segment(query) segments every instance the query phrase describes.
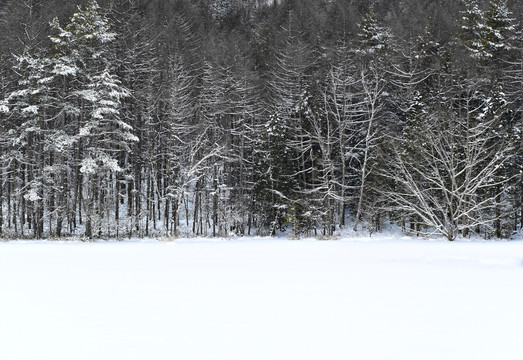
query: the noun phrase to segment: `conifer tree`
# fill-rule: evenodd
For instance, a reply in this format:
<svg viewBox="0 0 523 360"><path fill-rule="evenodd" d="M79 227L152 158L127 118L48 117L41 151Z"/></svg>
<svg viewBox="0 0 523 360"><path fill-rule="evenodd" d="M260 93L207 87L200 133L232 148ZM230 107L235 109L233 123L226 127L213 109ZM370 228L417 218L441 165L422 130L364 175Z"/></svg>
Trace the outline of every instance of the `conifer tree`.
<svg viewBox="0 0 523 360"><path fill-rule="evenodd" d="M69 76L66 97L71 97L76 100L66 109L77 119L77 127L79 172L84 175L87 188L86 207L86 236L93 237L93 222L96 214L98 221L101 217L103 204L101 196L109 196L98 191L101 182L108 181L117 172L122 171L117 152L130 150L129 143L139 141L132 133L132 128L120 115L121 100L128 95L128 91L123 87L111 68L112 53L109 45L117 36L111 31L109 22L95 0L90 0L84 9L79 8L64 29L56 20L51 24L57 33L52 39L57 60L55 72L64 76ZM100 220L97 225L100 232Z"/></svg>
<svg viewBox="0 0 523 360"><path fill-rule="evenodd" d="M508 9L507 0L492 0L489 5L489 9L485 14L485 29L483 41L486 53L491 57L498 59L505 53L511 50L515 30L514 19L510 10Z"/></svg>
<svg viewBox="0 0 523 360"><path fill-rule="evenodd" d="M361 53L365 56L371 57L383 55L391 46L392 33L389 28L379 25L377 14L375 12L373 6L370 6L367 12L359 24L359 32L357 37L358 41L358 45L356 51Z"/></svg>
<svg viewBox="0 0 523 360"><path fill-rule="evenodd" d="M461 11L461 27L460 36L465 45L470 52L470 55L475 58L481 59L488 56L485 47L485 38L487 29L484 23L485 12L479 7L477 0L465 0L465 9Z"/></svg>
<svg viewBox="0 0 523 360"><path fill-rule="evenodd" d="M33 233L36 238L41 238L43 234L44 210L44 199L48 194L44 192L46 181L44 170L46 163L46 159L44 151L47 152L52 139L48 130L51 114L50 107L52 103L51 91L48 86L53 77L49 71L49 67L45 59L25 54L16 58L18 62L15 69L21 74L18 84L18 89L12 92L6 99L10 122L15 125L10 131L10 146L6 149L11 159L15 160L15 165L11 170L18 175L21 188L20 208L23 213L28 212L28 227L33 229ZM22 215L21 232L23 233L26 218Z"/></svg>

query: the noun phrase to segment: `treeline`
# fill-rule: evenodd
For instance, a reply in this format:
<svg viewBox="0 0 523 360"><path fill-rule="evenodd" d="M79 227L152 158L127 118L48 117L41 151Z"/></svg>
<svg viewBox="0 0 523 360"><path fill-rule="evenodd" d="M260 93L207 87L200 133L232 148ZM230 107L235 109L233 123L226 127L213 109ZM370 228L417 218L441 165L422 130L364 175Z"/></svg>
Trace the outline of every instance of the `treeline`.
<svg viewBox="0 0 523 360"><path fill-rule="evenodd" d="M396 1L295 0L268 1L211 0L95 1L10 0L0 3L0 236L45 238L75 235L90 237L275 234L288 228L295 236L314 235L330 236L341 227L379 231L390 222L413 234L435 233L453 240L459 236L509 237L523 228L523 37L521 25L521 3L503 0L481 1Z"/></svg>

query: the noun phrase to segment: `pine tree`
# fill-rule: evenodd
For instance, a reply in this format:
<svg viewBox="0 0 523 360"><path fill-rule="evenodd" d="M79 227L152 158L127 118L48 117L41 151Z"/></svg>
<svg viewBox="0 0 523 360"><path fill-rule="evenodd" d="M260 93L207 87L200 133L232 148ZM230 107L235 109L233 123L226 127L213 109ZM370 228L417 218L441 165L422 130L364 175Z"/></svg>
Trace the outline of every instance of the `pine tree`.
<svg viewBox="0 0 523 360"><path fill-rule="evenodd" d="M506 94L506 99L509 103L511 119L510 135L513 140L515 148L515 155L509 167L515 174L520 174L514 178L511 188L514 199L514 231L523 229L523 30L520 23L516 29L511 48L513 49L511 58L508 62L508 68L504 70L503 77L504 90Z"/></svg>
<svg viewBox="0 0 523 360"><path fill-rule="evenodd" d="M485 39L487 28L484 22L485 13L480 8L477 0L465 0L465 9L461 13L461 29L460 36L466 47L470 52L471 56L475 58L482 59L489 56L489 55L485 46Z"/></svg>
<svg viewBox="0 0 523 360"><path fill-rule="evenodd" d="M297 225L294 229L297 234L301 231L297 222L301 216L303 205L293 206L300 200L300 196L295 192L300 188L299 183L306 184L308 168L304 143L303 120L301 109L302 102L309 79L309 72L311 64L311 51L302 38L303 34L295 28L295 19L292 11L289 10L287 22L282 34L284 41L279 49L275 50L271 65L270 74L267 84L267 100L268 104L261 128L261 143L256 155L261 166L261 170L255 188L258 208L262 214L261 226L270 228L270 233L274 235L277 230L285 230L285 225L291 222Z"/></svg>
<svg viewBox="0 0 523 360"><path fill-rule="evenodd" d="M381 56L389 50L391 46L392 34L390 29L379 25L377 15L372 6L371 6L360 22L359 27L359 32L357 37L358 41L357 52L361 52L365 56L369 57L376 56Z"/></svg>
<svg viewBox="0 0 523 360"><path fill-rule="evenodd" d="M65 108L65 112L71 115L70 121L76 121L76 135L79 141L78 149L79 155L77 159L79 170L76 181L80 182L80 174L84 175L87 188L86 207L87 205L86 236L93 237L93 222L96 215L100 221L104 205L101 196L110 196L105 191L113 192L117 190L100 189L100 185L107 185L122 168L119 163L118 152L131 150L129 144L139 140L132 133L132 127L122 118L119 110L124 97L128 96L128 91L123 87L111 67L112 54L109 44L116 38L116 34L110 31L110 23L95 0L90 0L84 9L79 8L64 29L56 20L51 24L57 34L51 37L55 54L55 73L67 77L67 86L64 98L73 98ZM96 225L101 232L101 224L99 220Z"/></svg>
<svg viewBox="0 0 523 360"><path fill-rule="evenodd" d="M505 53L511 50L511 42L514 36L515 27L514 22L514 18L511 18L512 14L508 8L507 0L494 0L490 2L488 11L485 14L485 30L483 40L485 50L489 57L493 57L496 61Z"/></svg>
<svg viewBox="0 0 523 360"><path fill-rule="evenodd" d="M28 228L33 230L34 237L39 238L43 237L44 207L44 202L46 183L44 171L46 158L44 151L47 152L52 139L48 131L48 123L51 116L50 109L51 103L51 91L48 86L52 79L47 62L41 58L25 54L18 57L15 70L21 75L18 84L18 89L11 93L6 100L10 121L15 125L10 131L10 146L8 146L8 156L15 160L16 164L12 171L18 174L22 189L21 193L20 206L22 213L27 212L29 220ZM23 233L26 218L22 215L21 232Z"/></svg>

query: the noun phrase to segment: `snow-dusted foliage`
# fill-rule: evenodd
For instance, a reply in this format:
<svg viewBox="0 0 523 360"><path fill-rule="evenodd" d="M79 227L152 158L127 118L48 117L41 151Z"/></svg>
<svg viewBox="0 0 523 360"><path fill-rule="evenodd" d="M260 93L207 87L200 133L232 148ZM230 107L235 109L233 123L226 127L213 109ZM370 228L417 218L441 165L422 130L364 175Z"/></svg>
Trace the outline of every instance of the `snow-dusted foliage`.
<svg viewBox="0 0 523 360"><path fill-rule="evenodd" d="M485 22L486 28L484 40L484 45L489 56L496 56L501 52L505 52L511 50L512 46L511 42L514 36L515 28L515 19L508 7L507 0L494 0L489 3L489 8L485 14Z"/></svg>
<svg viewBox="0 0 523 360"><path fill-rule="evenodd" d="M359 45L357 50L367 55L374 56L378 56L387 50L391 45L392 34L389 28L381 26L373 7L371 6L359 25L359 31L358 35Z"/></svg>
<svg viewBox="0 0 523 360"><path fill-rule="evenodd" d="M461 21L461 38L473 57L480 58L489 55L485 53L485 47L484 40L487 28L484 22L485 13L480 7L476 0L467 0L465 3L465 8L461 13L462 18Z"/></svg>
<svg viewBox="0 0 523 360"><path fill-rule="evenodd" d="M423 122L412 140L409 149L405 149L405 144L398 144L393 147L394 154L389 160L385 176L393 182L395 189L384 189L384 195L390 202L392 208L410 217L417 218L427 227L421 231L437 233L452 241L461 233L488 231L494 233L496 222L506 215L502 209L505 199L503 193L504 185L511 180L502 171L504 165L510 161L513 151L510 142L497 138L495 129L499 124L500 119L496 117L481 118L482 109L488 105L471 93L468 98L461 99L457 113L445 111L445 120L433 115L438 110L431 107L428 115L421 116L418 120ZM458 127L463 131L457 132Z"/></svg>
<svg viewBox="0 0 523 360"><path fill-rule="evenodd" d="M63 29L55 18L51 23L51 28L54 33L50 38L52 45L49 53L37 57L27 53L17 57L16 71L20 76L17 89L11 92L2 103L2 109L10 121L17 124L11 135L9 150L20 166L28 171L27 179L22 179L22 189L21 194L36 225L32 226L35 236L42 236L45 216L53 224L49 231L60 236L64 218L70 215L70 202L67 198L73 193L77 200L80 196L83 181L88 192L82 205L87 207L87 218L92 217L95 185L92 180L107 181L104 177L123 170L118 153L130 151L131 145L139 140L121 115L120 110L123 100L131 94L120 82L111 65L112 53L109 45L115 38L116 34L110 31L110 24L95 1L90 1L84 9L79 8Z"/></svg>
<svg viewBox="0 0 523 360"><path fill-rule="evenodd" d="M377 1L311 0L254 1L225 0L129 1L85 1L25 0L0 2L0 234L40 238L76 234L92 237L179 235L217 236L290 233L297 237L312 235L333 236L339 231L377 232L392 222L411 234L439 233L451 240L476 233L487 238L512 236L523 228L523 160L522 31L517 19L523 9L518 2L502 0L437 2L426 0Z"/></svg>
<svg viewBox="0 0 523 360"><path fill-rule="evenodd" d="M494 0L489 3L489 7L486 11L481 9L479 3L475 0L468 0L465 4L466 8L462 12L461 31L461 36L472 56L481 60L498 59L501 52L505 52L511 50L512 46L511 42L515 34L515 21L508 7L506 0Z"/></svg>
<svg viewBox="0 0 523 360"><path fill-rule="evenodd" d="M95 200L101 197L113 197L117 190L112 179L118 173L123 171L120 152L130 152L131 144L139 141L138 137L132 133L133 127L121 116L120 108L124 99L130 96L130 92L122 85L111 64L114 57L110 45L117 35L110 30L110 23L95 0L90 0L84 9L79 8L64 29L55 19L51 24L57 35L51 37L56 60L55 73L66 78L71 85L64 95L65 99L73 97L71 109L76 107L76 111L69 111L73 117L79 117L76 127L76 137L83 152L78 160L79 171L86 183L86 236L92 236L94 227L101 228L99 213L107 210L108 203ZM103 190L97 187L101 184L105 185ZM83 181L79 176L76 181Z"/></svg>

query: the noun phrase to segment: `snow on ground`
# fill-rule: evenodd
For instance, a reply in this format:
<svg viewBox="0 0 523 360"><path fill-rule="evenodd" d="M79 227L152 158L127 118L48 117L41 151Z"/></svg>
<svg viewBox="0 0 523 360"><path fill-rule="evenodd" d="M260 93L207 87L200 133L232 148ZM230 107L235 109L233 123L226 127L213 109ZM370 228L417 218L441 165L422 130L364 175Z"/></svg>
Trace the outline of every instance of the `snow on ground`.
<svg viewBox="0 0 523 360"><path fill-rule="evenodd" d="M495 242L453 242L381 237L371 239L361 238L332 241L269 239L245 239L223 240L188 239L173 242L139 241L82 243L19 241L0 243L0 360L163 359L189 360L196 359L252 360L407 359L475 359L521 359L523 355L523 241Z"/></svg>

